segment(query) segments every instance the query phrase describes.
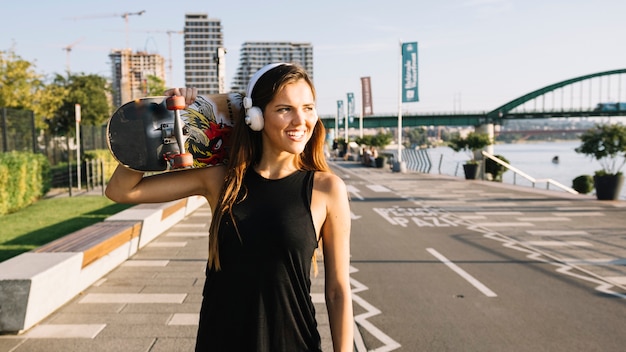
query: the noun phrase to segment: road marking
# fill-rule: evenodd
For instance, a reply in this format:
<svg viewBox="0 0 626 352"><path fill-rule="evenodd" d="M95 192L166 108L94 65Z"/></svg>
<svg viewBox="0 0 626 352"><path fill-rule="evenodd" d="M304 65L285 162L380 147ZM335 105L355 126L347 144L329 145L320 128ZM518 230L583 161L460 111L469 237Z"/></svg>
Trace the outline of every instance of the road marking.
<svg viewBox="0 0 626 352"><path fill-rule="evenodd" d="M522 221L528 221L543 222L564 221L571 221L571 219L564 217L520 217L515 220Z"/></svg>
<svg viewBox="0 0 626 352"><path fill-rule="evenodd" d="M366 185L368 186L366 187L375 192L390 192L392 191L388 188L384 186L380 185Z"/></svg>
<svg viewBox="0 0 626 352"><path fill-rule="evenodd" d="M353 212L350 212L351 216L351 219L354 220L360 219L362 216L354 214Z"/></svg>
<svg viewBox="0 0 626 352"><path fill-rule="evenodd" d="M523 243L530 246L551 247L564 247L568 246L581 247L594 247L591 243L583 241L528 241Z"/></svg>
<svg viewBox="0 0 626 352"><path fill-rule="evenodd" d="M362 291L368 290L369 288L350 276L350 282L353 287L352 292L352 296L353 302L361 306L365 311L365 312L354 317L355 324L359 325L384 345L374 350L370 350L369 352L385 352L392 351L401 347L401 345L383 332L378 328L368 321L369 318L376 315L381 314L381 311L356 294ZM362 342L362 338L359 333L358 329L355 329L355 339L358 342ZM365 352L364 345L359 344L357 347L357 352ZM359 270L351 266L350 269L351 274Z"/></svg>
<svg viewBox="0 0 626 352"><path fill-rule="evenodd" d="M476 212L477 215L504 215L523 215L523 213L518 211L482 211L480 212Z"/></svg>
<svg viewBox="0 0 626 352"><path fill-rule="evenodd" d="M589 233L585 231L579 230L528 230L527 233L531 235L538 236L573 236L577 235L581 236L585 236L589 235Z"/></svg>
<svg viewBox="0 0 626 352"><path fill-rule="evenodd" d="M427 248L426 250L447 266L454 271L471 284L488 297L496 297L497 295L483 284L468 273L449 260L444 256L432 248Z"/></svg>
<svg viewBox="0 0 626 352"><path fill-rule="evenodd" d="M352 195L353 195L353 197L358 199L360 200L364 200L364 199L360 194L360 193L359 189L352 185L346 185L347 192Z"/></svg>
<svg viewBox="0 0 626 352"><path fill-rule="evenodd" d="M569 217L593 217L604 216L606 215L600 212L568 212L570 211L563 213L552 213L552 215L557 216L561 216L566 215Z"/></svg>
<svg viewBox="0 0 626 352"><path fill-rule="evenodd" d="M527 222L491 222L481 223L477 222L476 224L477 226L488 227L514 227L512 228L519 227L530 227L535 226L534 224Z"/></svg>

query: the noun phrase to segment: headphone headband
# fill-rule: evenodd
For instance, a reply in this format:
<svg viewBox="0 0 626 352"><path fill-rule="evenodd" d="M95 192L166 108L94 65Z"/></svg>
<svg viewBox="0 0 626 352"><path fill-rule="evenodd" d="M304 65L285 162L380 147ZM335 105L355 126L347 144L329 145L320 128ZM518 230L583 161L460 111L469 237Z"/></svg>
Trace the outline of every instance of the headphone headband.
<svg viewBox="0 0 626 352"><path fill-rule="evenodd" d="M256 72L251 78L248 84L246 92L246 97L244 100L244 108L248 109L248 108L252 107L252 97L251 99L252 92L258 80L267 72L276 67L283 65L288 65L285 63L275 63L269 64L263 67Z"/></svg>
<svg viewBox="0 0 626 352"><path fill-rule="evenodd" d="M243 103L246 114L245 119L245 123L254 131L261 131L264 126L264 121L262 111L259 107L253 106L253 102L251 97L254 87L259 79L266 73L270 70L283 65L290 65L286 63L272 63L274 64L269 64L263 67L254 74L250 80L246 91L246 95L243 100Z"/></svg>

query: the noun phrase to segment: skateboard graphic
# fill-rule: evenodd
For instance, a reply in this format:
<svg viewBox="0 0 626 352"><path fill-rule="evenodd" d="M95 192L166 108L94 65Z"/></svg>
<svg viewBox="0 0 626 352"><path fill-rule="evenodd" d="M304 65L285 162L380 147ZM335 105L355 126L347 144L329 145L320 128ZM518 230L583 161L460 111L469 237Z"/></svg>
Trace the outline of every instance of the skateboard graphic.
<svg viewBox="0 0 626 352"><path fill-rule="evenodd" d="M183 97L148 97L134 100L119 107L108 121L107 128L107 144L114 158L125 167L141 172L153 172L205 167L227 163L231 130L235 120L243 114L242 95L235 93L198 96L193 104L186 108Z"/></svg>

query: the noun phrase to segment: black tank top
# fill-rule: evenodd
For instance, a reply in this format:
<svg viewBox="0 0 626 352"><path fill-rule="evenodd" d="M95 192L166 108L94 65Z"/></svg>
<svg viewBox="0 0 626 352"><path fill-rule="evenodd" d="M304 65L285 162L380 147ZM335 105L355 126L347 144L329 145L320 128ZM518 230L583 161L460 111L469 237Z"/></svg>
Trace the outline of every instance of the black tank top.
<svg viewBox="0 0 626 352"><path fill-rule="evenodd" d="M316 234L310 210L314 171L298 171L284 178L276 180L265 179L250 169L244 177L244 186L233 209L235 225L227 214L222 219L219 233L220 271L208 270L204 290L196 351L321 351L321 344L315 317L315 311L310 294L311 259L317 246Z"/></svg>

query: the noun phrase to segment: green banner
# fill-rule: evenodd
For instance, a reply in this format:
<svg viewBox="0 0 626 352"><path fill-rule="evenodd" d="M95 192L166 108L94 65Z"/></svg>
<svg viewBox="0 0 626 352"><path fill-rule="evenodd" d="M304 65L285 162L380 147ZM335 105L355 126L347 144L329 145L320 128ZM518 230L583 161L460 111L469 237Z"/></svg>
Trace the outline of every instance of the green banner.
<svg viewBox="0 0 626 352"><path fill-rule="evenodd" d="M412 42L408 43L402 43L402 102L415 102L419 101L418 92L418 47L417 42Z"/></svg>

